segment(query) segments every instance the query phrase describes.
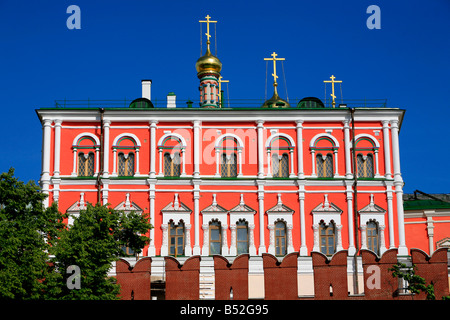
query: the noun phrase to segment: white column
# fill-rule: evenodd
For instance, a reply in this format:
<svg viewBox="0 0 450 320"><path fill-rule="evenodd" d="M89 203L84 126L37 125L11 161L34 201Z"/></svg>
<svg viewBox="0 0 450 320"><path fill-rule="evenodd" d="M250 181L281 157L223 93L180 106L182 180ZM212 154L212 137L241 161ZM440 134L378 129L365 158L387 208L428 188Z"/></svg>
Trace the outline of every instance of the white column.
<svg viewBox="0 0 450 320"><path fill-rule="evenodd" d="M336 240L337 238L336 250L337 252L341 250L343 250L342 243L342 225L336 225Z"/></svg>
<svg viewBox="0 0 450 320"><path fill-rule="evenodd" d="M249 231L249 253L252 257L253 256L257 254L256 249L254 242L254 230L255 226L254 224L250 224L248 225Z"/></svg>
<svg viewBox="0 0 450 320"><path fill-rule="evenodd" d="M150 221L153 225L155 222L155 181L149 181L149 188L150 186L149 194L149 198L150 202L149 209ZM149 235L151 240L149 245L148 252L148 256L155 256L156 254L155 241L155 235L154 228L149 229L151 230Z"/></svg>
<svg viewBox="0 0 450 320"><path fill-rule="evenodd" d="M190 238L190 234L191 224L187 224L189 223L185 224L185 256L190 256L192 255L192 251Z"/></svg>
<svg viewBox="0 0 450 320"><path fill-rule="evenodd" d="M117 149L113 147L113 169L112 174L113 176L117 175Z"/></svg>
<svg viewBox="0 0 450 320"><path fill-rule="evenodd" d="M222 249L221 247L222 255L224 256L228 256L229 254L228 245L227 234L228 226L227 224L223 224L221 225L222 235Z"/></svg>
<svg viewBox="0 0 450 320"><path fill-rule="evenodd" d="M312 177L316 177L317 176L315 170L315 150L311 150L312 164L312 171L311 175Z"/></svg>
<svg viewBox="0 0 450 320"><path fill-rule="evenodd" d="M262 120L257 120L257 125L258 143L257 148L258 146L258 178L260 179L264 178L264 155L263 148L264 150L263 139L263 125L264 121Z"/></svg>
<svg viewBox="0 0 450 320"><path fill-rule="evenodd" d="M385 231L385 226L383 225L379 225L379 229L380 245L380 255L381 255L386 251L385 238L384 229Z"/></svg>
<svg viewBox="0 0 450 320"><path fill-rule="evenodd" d="M73 169L71 175L72 177L76 177L77 175L77 148L75 147L73 147Z"/></svg>
<svg viewBox="0 0 450 320"><path fill-rule="evenodd" d="M137 147L135 151L136 155L136 171L134 175L138 175L140 174L139 171L140 173L139 168L139 150Z"/></svg>
<svg viewBox="0 0 450 320"><path fill-rule="evenodd" d="M302 128L303 120L296 120L297 126L296 125L297 131L297 154L298 160L297 158L298 168L298 176L299 180L304 178L303 165L303 147Z"/></svg>
<svg viewBox="0 0 450 320"><path fill-rule="evenodd" d="M375 161L375 177L379 177L380 176L379 171L379 162L378 149L377 149L375 150L374 151L375 157L374 161Z"/></svg>
<svg viewBox="0 0 450 320"><path fill-rule="evenodd" d="M305 194L304 185L302 184L300 185L299 186L299 209L300 221L301 243L299 252L300 256L306 256L308 255L306 243L306 232L305 211L305 204L304 206Z"/></svg>
<svg viewBox="0 0 450 320"><path fill-rule="evenodd" d="M159 156L159 174L157 175L162 176L164 175L163 170L163 163L162 158L163 160L162 151L164 150L160 149L159 150L158 152Z"/></svg>
<svg viewBox="0 0 450 320"><path fill-rule="evenodd" d="M149 177L151 178L155 178L156 176L155 164L156 160L156 124L159 122L155 120L152 120L149 122L150 126L150 168Z"/></svg>
<svg viewBox="0 0 450 320"><path fill-rule="evenodd" d="M162 241L161 252L161 256L167 256L169 251L168 244L168 228L169 228L168 224L162 224L161 226L163 238Z"/></svg>
<svg viewBox="0 0 450 320"><path fill-rule="evenodd" d="M349 120L345 120L343 121L344 125L344 135L345 155L345 162L346 172L345 177L348 179L354 178L352 176L351 160L350 139L350 135Z"/></svg>
<svg viewBox="0 0 450 320"><path fill-rule="evenodd" d="M287 224L286 229L287 227L287 252L288 254L294 252L293 241L292 233L293 225L291 224Z"/></svg>
<svg viewBox="0 0 450 320"><path fill-rule="evenodd" d="M200 176L200 151L201 153L200 146L200 126L201 122L197 120L193 120L194 134L194 175L193 173L194 178L199 178Z"/></svg>
<svg viewBox="0 0 450 320"><path fill-rule="evenodd" d="M360 226L361 234L361 249L367 249L367 236L366 238L367 227L366 225L362 225Z"/></svg>
<svg viewBox="0 0 450 320"><path fill-rule="evenodd" d="M258 183L258 203L259 225L259 246L258 255L262 255L262 253L266 253L266 252L264 233L265 230L264 225L264 183L265 181L257 181Z"/></svg>
<svg viewBox="0 0 450 320"><path fill-rule="evenodd" d="M182 158L182 169L181 176L186 176L185 165L185 148L183 147L181 148Z"/></svg>
<svg viewBox="0 0 450 320"><path fill-rule="evenodd" d="M275 227L273 224L269 224L268 226L269 232L269 242L268 253L274 255L275 255Z"/></svg>
<svg viewBox="0 0 450 320"><path fill-rule="evenodd" d="M267 177L272 177L272 172L271 155L271 151L269 150L267 150L267 167L268 165L267 172Z"/></svg>
<svg viewBox="0 0 450 320"><path fill-rule="evenodd" d="M220 150L218 149L217 148L215 152L216 154L216 170L215 177L219 177L221 176L220 173L220 169L219 171L220 165Z"/></svg>
<svg viewBox="0 0 450 320"><path fill-rule="evenodd" d="M349 244L348 253L349 257L354 255L356 251L355 244L354 222L354 216L353 199L352 186L352 182L348 182L346 183L347 187L346 194L347 198L347 202L348 224L348 238Z"/></svg>
<svg viewBox="0 0 450 320"><path fill-rule="evenodd" d="M294 173L294 164L293 153L293 149L292 149L289 151L290 155L290 172L289 177L292 178L296 177L296 175Z"/></svg>
<svg viewBox="0 0 450 320"><path fill-rule="evenodd" d="M385 169L385 176L388 180L392 178L391 169L391 160L390 143L389 130L389 122L388 120L384 120L383 122L382 120L383 128L383 135L384 149Z"/></svg>
<svg viewBox="0 0 450 320"><path fill-rule="evenodd" d="M320 252L319 235L319 225L317 224L313 224L313 231L314 243L312 251L315 251Z"/></svg>
<svg viewBox="0 0 450 320"><path fill-rule="evenodd" d="M243 175L242 170L242 149L240 149L236 152L238 152L238 158L239 166L239 170L238 177Z"/></svg>
<svg viewBox="0 0 450 320"><path fill-rule="evenodd" d="M427 232L429 243L429 253L430 257L433 253L434 251L434 225L432 216L428 216L427 219Z"/></svg>
<svg viewBox="0 0 450 320"><path fill-rule="evenodd" d="M387 186L387 197L388 213L388 217L389 237L389 249L395 248L395 244L394 225L394 221L393 200L393 196L391 186Z"/></svg>
<svg viewBox="0 0 450 320"><path fill-rule="evenodd" d="M99 170L100 162L99 164L100 159L99 158L100 153L100 149L97 145L95 148L95 158L96 156L95 164L96 162L95 170L95 174L93 175L98 176L99 174Z"/></svg>
<svg viewBox="0 0 450 320"><path fill-rule="evenodd" d="M209 225L207 224L202 224L203 234L203 245L201 255L204 256L208 256L209 254ZM195 251L195 246L194 249L194 254L196 254Z"/></svg>
<svg viewBox="0 0 450 320"><path fill-rule="evenodd" d="M109 178L109 154L110 150L109 145L109 133L111 121L109 120L105 120L103 121L104 127L104 139L103 143L104 147L103 158L104 156L103 167L103 178Z"/></svg>
<svg viewBox="0 0 450 320"><path fill-rule="evenodd" d="M200 193L199 182L195 181L194 182L194 243L193 254L196 255L200 255L200 243L199 239L200 235L200 225L199 216L200 212L199 207L199 203Z"/></svg>
<svg viewBox="0 0 450 320"><path fill-rule="evenodd" d="M334 152L334 158L335 168L335 172L334 176L339 176L338 169L338 152L336 148L333 152Z"/></svg>
<svg viewBox="0 0 450 320"><path fill-rule="evenodd" d="M394 172L394 182L396 197L397 210L398 226L399 238L399 242L398 255L408 255L408 252L405 241L404 215L403 204L403 181L401 176L400 163L399 139L398 134L398 120L391 121L392 145L393 156Z"/></svg>
<svg viewBox="0 0 450 320"><path fill-rule="evenodd" d="M236 236L237 238L236 232L236 228L237 230L236 224L230 224L231 236L231 242L230 246L229 253L230 256L234 256L237 255L237 251Z"/></svg>
<svg viewBox="0 0 450 320"><path fill-rule="evenodd" d="M50 157L51 149L50 151L51 139L51 125L52 121L47 119L45 119L43 125L43 157L42 170L41 181L49 181L50 179Z"/></svg>
<svg viewBox="0 0 450 320"><path fill-rule="evenodd" d="M55 120L55 136L54 157L54 176L55 178L59 178L60 174L60 155L61 135L61 126L62 120Z"/></svg>

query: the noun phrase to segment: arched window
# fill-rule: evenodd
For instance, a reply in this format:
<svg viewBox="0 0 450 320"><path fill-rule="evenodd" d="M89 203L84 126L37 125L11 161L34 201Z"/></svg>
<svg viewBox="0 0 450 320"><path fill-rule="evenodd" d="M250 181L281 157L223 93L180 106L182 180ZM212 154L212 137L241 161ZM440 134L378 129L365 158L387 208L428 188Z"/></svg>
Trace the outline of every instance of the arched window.
<svg viewBox="0 0 450 320"><path fill-rule="evenodd" d="M368 249L378 254L379 252L379 238L378 225L375 221L371 220L367 222L366 237L367 235L367 245Z"/></svg>
<svg viewBox="0 0 450 320"><path fill-rule="evenodd" d="M283 153L281 157L276 153L275 152L272 156L272 167L273 177L286 178L290 177L289 176L289 157L287 153Z"/></svg>
<svg viewBox="0 0 450 320"><path fill-rule="evenodd" d="M330 222L328 226L322 221L319 226L320 227L319 238L320 236L319 242L320 240L320 249L323 254L328 255L332 255L335 253L336 247L335 230L335 226L333 222Z"/></svg>
<svg viewBox="0 0 450 320"><path fill-rule="evenodd" d="M97 176L99 169L99 153L100 143L99 138L95 135L91 133L86 132L78 135L73 141L73 169L71 175L73 177L79 176L80 177L90 177Z"/></svg>
<svg viewBox="0 0 450 320"><path fill-rule="evenodd" d="M169 225L169 255L174 256L180 256L184 255L185 239L185 235L184 237L185 231L184 224L181 220L176 226L172 220Z"/></svg>
<svg viewBox="0 0 450 320"><path fill-rule="evenodd" d="M159 162L159 176L170 177L179 177L185 175L185 163L186 143L184 138L180 134L174 133L169 132L162 136L158 142Z"/></svg>
<svg viewBox="0 0 450 320"><path fill-rule="evenodd" d="M141 144L137 136L131 133L124 133L117 136L114 140L112 145L113 153L113 169L112 176L139 176L139 152Z"/></svg>
<svg viewBox="0 0 450 320"><path fill-rule="evenodd" d="M220 222L216 221L212 221L209 225L209 254L212 255L217 254L221 254L222 240L221 234L222 234L221 230L221 226Z"/></svg>
<svg viewBox="0 0 450 320"><path fill-rule="evenodd" d="M222 152L221 163L221 177L237 177L237 157L236 153L227 154L223 153Z"/></svg>
<svg viewBox="0 0 450 320"><path fill-rule="evenodd" d="M329 153L325 156L319 153L316 157L317 176L320 177L333 177L333 155Z"/></svg>
<svg viewBox="0 0 450 320"><path fill-rule="evenodd" d="M374 164L373 157L372 153L367 153L366 155L358 154L357 157L357 176L359 177L372 178L374 177Z"/></svg>
<svg viewBox="0 0 450 320"><path fill-rule="evenodd" d="M237 242L236 241L237 251L238 256L239 254L248 253L249 251L248 230L248 222L243 220L239 220L236 224Z"/></svg>
<svg viewBox="0 0 450 320"><path fill-rule="evenodd" d="M180 175L180 153L178 152L171 154L167 151L164 155L164 176L167 177L179 177Z"/></svg>
<svg viewBox="0 0 450 320"><path fill-rule="evenodd" d="M127 154L125 154L121 152L118 156L119 161L118 162L118 176L133 176L135 172L135 165L134 161L135 157L133 152L131 152Z"/></svg>
<svg viewBox="0 0 450 320"><path fill-rule="evenodd" d="M216 161L216 177L237 177L242 175L242 157L243 143L241 139L237 136L233 134L225 134L217 138L215 145Z"/></svg>
<svg viewBox="0 0 450 320"><path fill-rule="evenodd" d="M277 256L281 256L286 255L286 224L282 221L278 221L275 225L275 253Z"/></svg>
<svg viewBox="0 0 450 320"><path fill-rule="evenodd" d="M78 155L78 176L81 177L90 177L94 176L94 153L92 152L86 153L80 152Z"/></svg>

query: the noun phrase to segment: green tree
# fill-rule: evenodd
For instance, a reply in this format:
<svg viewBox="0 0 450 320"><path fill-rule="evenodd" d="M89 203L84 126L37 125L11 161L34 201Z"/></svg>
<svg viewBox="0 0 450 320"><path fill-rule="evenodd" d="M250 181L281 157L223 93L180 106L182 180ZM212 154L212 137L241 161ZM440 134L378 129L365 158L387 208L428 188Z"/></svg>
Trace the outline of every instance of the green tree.
<svg viewBox="0 0 450 320"><path fill-rule="evenodd" d="M23 299L43 299L46 291L46 279L51 279L48 266L48 255L49 245L46 240L53 237L63 228L62 217L58 211L56 204L44 209L42 202L47 196L41 193L38 186L32 181L25 184L14 177L14 171L12 167L8 172L0 174L0 298Z"/></svg>
<svg viewBox="0 0 450 320"><path fill-rule="evenodd" d="M127 213L113 210L99 204L93 206L88 204L86 210L80 212L79 216L75 218L72 226L60 231L54 242L50 252L54 255L54 270L61 278L56 275L51 279L53 292L48 298L65 299L93 299L104 300L117 299L121 287L115 283L115 279L107 276L113 262L118 260L123 255L122 246L128 246L136 252L140 252L144 245L149 242L149 238L143 235L151 228L147 215L143 215L132 212ZM72 264L80 269L80 287L71 289L67 285L67 281L71 282L74 274L65 272Z"/></svg>
<svg viewBox="0 0 450 320"><path fill-rule="evenodd" d="M416 275L415 270L415 266L414 264L410 267L403 263L398 262L398 263L388 270L392 272L392 276L403 279L407 282L407 289L413 294L418 294L425 291L427 300L435 300L434 286L432 283L426 286L426 282L423 277Z"/></svg>

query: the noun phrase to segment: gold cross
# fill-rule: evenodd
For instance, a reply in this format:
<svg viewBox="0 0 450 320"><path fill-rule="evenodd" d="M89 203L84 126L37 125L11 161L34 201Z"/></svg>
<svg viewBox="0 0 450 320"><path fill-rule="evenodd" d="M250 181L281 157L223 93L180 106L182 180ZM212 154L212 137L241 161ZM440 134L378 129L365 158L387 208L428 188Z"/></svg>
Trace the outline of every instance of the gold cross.
<svg viewBox="0 0 450 320"><path fill-rule="evenodd" d="M222 76L220 76L218 81L219 83L219 95L221 91L221 84L222 82L226 83L230 81L228 80L222 80Z"/></svg>
<svg viewBox="0 0 450 320"><path fill-rule="evenodd" d="M334 93L335 93L334 88L334 84L337 83L342 83L342 81L334 80L335 78L333 74L330 78L332 80L330 81L324 81L324 83L331 83L332 85L332 91L331 95L332 99L332 103L333 109L335 106L335 99L336 97Z"/></svg>
<svg viewBox="0 0 450 320"><path fill-rule="evenodd" d="M207 44L209 47L210 41L211 40L209 40L211 36L209 32L209 24L212 23L217 23L217 21L211 21L210 18L212 18L208 15L204 18L206 18L206 22L205 20L201 20L198 22L202 23L206 23L207 25L207 33L205 34L207 37Z"/></svg>
<svg viewBox="0 0 450 320"><path fill-rule="evenodd" d="M278 55L274 52L271 54L272 58L264 58L264 60L273 60L273 71L272 75L274 78L274 86L276 86L277 81L275 80L279 77L276 74L276 61L281 61L286 59L284 58L276 58L277 56Z"/></svg>

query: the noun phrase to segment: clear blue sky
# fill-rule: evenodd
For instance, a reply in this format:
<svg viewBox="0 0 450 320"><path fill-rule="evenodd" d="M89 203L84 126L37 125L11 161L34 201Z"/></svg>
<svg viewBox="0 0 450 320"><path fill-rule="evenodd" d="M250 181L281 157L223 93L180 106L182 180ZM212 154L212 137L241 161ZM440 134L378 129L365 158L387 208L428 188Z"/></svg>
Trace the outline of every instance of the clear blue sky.
<svg viewBox="0 0 450 320"><path fill-rule="evenodd" d="M19 179L38 181L41 168L41 126L35 113L36 108L53 106L56 99L134 99L141 95L140 79L153 79L152 97L164 99L168 92L175 92L179 99L198 99L198 82L194 65L200 54L200 29L198 21L208 14L219 22L217 26L218 55L223 64L222 76L230 81L229 94L232 99L264 99L266 63L262 60L274 51L286 59L284 67L289 98L311 96L324 97L324 80L333 74L343 82L343 99L388 99L388 106L407 109L400 135L402 172L405 183L405 193L418 189L430 193L450 193L450 96L450 0L410 1L351 0L347 1L243 1L179 1L115 1L56 0L28 1L0 0L0 103L2 111L0 171L6 171L13 166ZM66 27L67 7L73 4L81 8L81 30L70 30ZM366 22L370 15L366 11L369 5L378 5L381 10L381 29L367 29Z"/></svg>

